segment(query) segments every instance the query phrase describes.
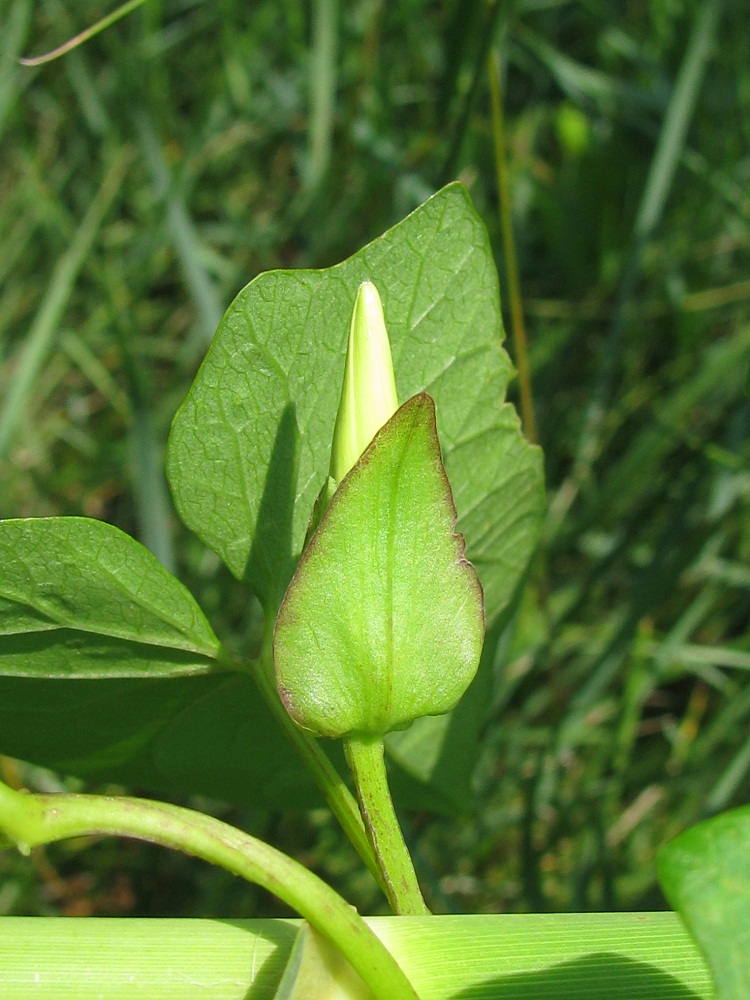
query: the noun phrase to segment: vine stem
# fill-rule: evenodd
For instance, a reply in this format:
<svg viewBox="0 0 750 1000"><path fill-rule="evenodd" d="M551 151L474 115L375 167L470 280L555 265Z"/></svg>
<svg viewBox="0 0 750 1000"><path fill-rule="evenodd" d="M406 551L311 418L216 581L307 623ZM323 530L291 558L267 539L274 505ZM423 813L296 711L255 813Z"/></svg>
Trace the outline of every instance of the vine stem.
<svg viewBox="0 0 750 1000"><path fill-rule="evenodd" d="M394 913L405 915L423 915L429 913L421 893L415 871L398 822L389 789L385 764L383 739L379 737L353 736L345 740L345 754L354 779L363 820L385 885L385 891Z"/></svg>
<svg viewBox="0 0 750 1000"><path fill-rule="evenodd" d="M252 675L272 713L303 760L309 772L344 831L365 865L387 896L387 889L355 800L347 785L315 738L298 726L289 715L279 698L273 673L272 655L267 653L253 663Z"/></svg>
<svg viewBox="0 0 750 1000"><path fill-rule="evenodd" d="M19 792L0 782L0 838L7 838L26 854L32 847L80 836L109 835L131 837L174 849L210 862L268 890L293 908L344 955L378 1000L419 1000L416 992L390 952L352 907L313 873L274 848L214 818L183 807L134 798L76 794L37 795Z"/></svg>

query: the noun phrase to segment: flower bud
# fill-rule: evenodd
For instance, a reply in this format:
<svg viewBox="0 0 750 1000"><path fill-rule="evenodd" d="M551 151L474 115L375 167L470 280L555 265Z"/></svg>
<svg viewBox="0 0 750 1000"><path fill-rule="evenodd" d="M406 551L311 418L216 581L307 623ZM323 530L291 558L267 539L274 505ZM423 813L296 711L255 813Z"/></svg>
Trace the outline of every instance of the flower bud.
<svg viewBox="0 0 750 1000"><path fill-rule="evenodd" d="M334 429L329 476L338 484L356 463L375 435L397 410L398 404L390 345L379 294L373 282L365 281L359 286L351 320L342 393Z"/></svg>

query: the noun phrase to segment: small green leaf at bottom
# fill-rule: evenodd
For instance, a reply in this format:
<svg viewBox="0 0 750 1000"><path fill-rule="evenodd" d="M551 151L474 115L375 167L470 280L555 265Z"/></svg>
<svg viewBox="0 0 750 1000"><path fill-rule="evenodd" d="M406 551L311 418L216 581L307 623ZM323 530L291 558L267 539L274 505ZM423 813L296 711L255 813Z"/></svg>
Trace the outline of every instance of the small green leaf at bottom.
<svg viewBox="0 0 750 1000"><path fill-rule="evenodd" d="M338 489L301 559L281 607L274 636L274 656L279 693L293 718L303 727L321 736L377 735L408 726L415 718L447 712L455 705L476 673L484 635L483 595L476 573L465 557L464 537L455 531L456 512L442 462L432 398L421 393L406 402L376 436Z"/></svg>
<svg viewBox="0 0 750 1000"><path fill-rule="evenodd" d="M750 807L745 806L725 813L692 827L662 847L658 856L659 881L669 902L681 915L706 958L715 982L717 1000L739 1000L750 996Z"/></svg>

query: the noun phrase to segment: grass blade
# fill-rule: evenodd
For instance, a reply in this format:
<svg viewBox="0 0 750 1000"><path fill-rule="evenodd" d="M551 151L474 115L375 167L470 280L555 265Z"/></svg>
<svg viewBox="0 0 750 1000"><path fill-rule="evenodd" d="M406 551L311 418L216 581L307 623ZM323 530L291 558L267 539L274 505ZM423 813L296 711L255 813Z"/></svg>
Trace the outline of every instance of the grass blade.
<svg viewBox="0 0 750 1000"><path fill-rule="evenodd" d="M18 68L16 62L17 54L24 42L31 20L31 3L27 0L17 0L8 14L3 16L4 24L3 43L0 52L0 135L2 135L5 123L18 95Z"/></svg>
<svg viewBox="0 0 750 1000"><path fill-rule="evenodd" d="M186 288L194 299L199 318L200 332L200 342L194 346L201 351L209 344L222 317L223 309L215 287L201 260L201 239L182 199L174 191L174 184L151 121L144 116L138 116L136 123L144 157L151 171L154 189L158 197L165 201L167 225L184 274Z"/></svg>
<svg viewBox="0 0 750 1000"><path fill-rule="evenodd" d="M623 270L614 319L601 352L601 362L598 378L586 412L573 471L573 480L579 483L587 477L597 454L604 416L621 350L626 321L626 308L635 293L644 247L660 220L685 144L688 128L694 112L718 26L722 0L710 0L701 10L696 20L664 119L642 195L633 231L630 251Z"/></svg>
<svg viewBox="0 0 750 1000"><path fill-rule="evenodd" d="M146 0L129 0L114 11L98 21L93 25L68 40L53 50L39 56L18 59L22 65L31 67L41 65L60 57L76 48L95 36L143 4Z"/></svg>
<svg viewBox="0 0 750 1000"><path fill-rule="evenodd" d="M605 997L614 1000L648 997L663 1000L708 1000L713 994L707 967L684 927L674 913L605 914L491 915L470 916L371 918L367 922L395 956L423 1000L514 1000L518 998L561 998ZM0 976L4 1000L25 1000L30 994L64 1000L88 1000L105 995L118 998L141 992L153 1000L271 1000L294 940L298 921L266 920L233 921L140 919L112 920L82 918L0 918ZM33 975L41 970L45 986L34 984Z"/></svg>
<svg viewBox="0 0 750 1000"><path fill-rule="evenodd" d="M338 0L315 0L313 7L313 47L310 60L310 108L308 142L309 156L306 174L306 187L313 192L324 178L329 168L331 157L337 73L336 63L337 47Z"/></svg>
<svg viewBox="0 0 750 1000"><path fill-rule="evenodd" d="M24 414L34 382L47 357L79 272L92 248L102 222L120 189L131 157L127 150L123 150L112 163L100 188L85 215L68 249L60 259L54 271L51 282L36 315L27 339L20 351L18 366L10 385L0 416L0 460L5 458L17 428Z"/></svg>

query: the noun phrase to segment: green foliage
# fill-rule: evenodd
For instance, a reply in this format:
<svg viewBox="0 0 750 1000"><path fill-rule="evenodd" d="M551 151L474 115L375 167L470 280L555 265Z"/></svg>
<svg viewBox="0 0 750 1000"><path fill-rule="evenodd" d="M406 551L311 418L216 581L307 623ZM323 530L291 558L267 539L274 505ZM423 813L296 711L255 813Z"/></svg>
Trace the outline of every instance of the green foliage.
<svg viewBox="0 0 750 1000"><path fill-rule="evenodd" d="M175 676L206 673L216 668L221 646L191 595L145 548L115 528L102 522L80 518L48 518L0 521L0 562L4 569L0 585L0 674L5 676L55 679Z"/></svg>
<svg viewBox="0 0 750 1000"><path fill-rule="evenodd" d="M179 510L260 598L267 616L265 660L270 660L270 629L296 564L315 497L325 481L352 305L366 268L382 283L403 391L428 387L438 400L445 452L465 530L477 541L468 554L477 564L493 619L507 607L533 552L542 504L540 453L523 442L512 407L476 404L501 397L510 367L500 347L496 278L485 234L463 189L453 186L435 196L402 224L340 266L320 272L277 272L259 277L231 306L173 426L168 452L169 472ZM8 578L8 596L14 598L5 643L2 751L43 764L145 784L157 790L185 790L225 796L235 802L297 804L305 801L305 772L280 781L290 755L248 679L226 676L230 662L189 594L146 550L111 527L79 518L4 523L7 556L16 560ZM453 531L454 509L444 480L431 403L422 405L405 407L386 451L375 449L369 460L382 466L383 484L364 488L397 495L399 531L389 534L377 565L380 578L392 574L391 563L417 541L420 577L432 580L438 564L448 571L449 585L441 592L414 585L411 575L394 577L401 646L394 647L382 630L391 617L375 589L355 610L386 644L383 683L390 689L394 667L408 671L393 691L385 690L368 708L366 677L359 676L360 712L344 724L319 717L307 726L322 733L402 727L416 716L450 710L477 670L482 638L481 598L473 571L466 566ZM340 504L322 531L332 544L324 559L354 564L347 547L355 536L351 519L372 526L358 475L346 481L344 508L353 508L343 529ZM60 694L59 679L144 678L144 685L124 691L121 683L95 689L100 718L92 720L84 686ZM382 536L361 530L359 569L368 572ZM214 671L223 676L167 689L155 677ZM411 688L429 650L435 672L421 700ZM428 484L432 488L409 524L402 522L401 503L413 504ZM294 671L309 671L309 655L297 666L284 657L283 684L288 688ZM447 794L440 771L423 775L437 797ZM434 520L447 533L432 550L424 542ZM287 604L282 645L301 652L287 630L291 615ZM471 771L477 746L467 745L459 760ZM74 752L70 741L71 712L82 730ZM422 631L429 602L435 624L428 640ZM311 617L310 589L293 590ZM430 740L438 748L446 739L445 727L435 727ZM321 604L320 578L312 587L312 605ZM344 578L339 600L354 602ZM361 650L373 641L372 635L358 635ZM112 713L118 717L115 728L100 723ZM28 722L49 712L44 727ZM404 472L403 496L393 477ZM410 754L401 752L401 764L409 771ZM506 456L502 468L486 454ZM475 706L476 725L481 725L483 706ZM398 686L403 705L389 701ZM30 606L22 622L16 608Z"/></svg>
<svg viewBox="0 0 750 1000"><path fill-rule="evenodd" d="M500 344L502 330L495 269L485 232L462 187L451 185L401 223L343 263L323 271L278 271L259 276L231 304L187 397L174 420L168 451L168 473L181 519L219 553L235 575L251 586L270 616L277 610L301 550L314 502L327 476L352 308L360 283L372 279L381 294L392 347L399 399L427 390L435 401L445 468L453 487L460 528L468 540L468 558L475 564L484 588L488 621L494 620L509 604L532 551L541 510L539 454L522 440L512 407L500 405L512 370Z"/></svg>
<svg viewBox="0 0 750 1000"><path fill-rule="evenodd" d="M723 814L689 829L661 848L658 859L659 877L668 900L681 915L707 958L715 983L717 1000L735 1000L750 994L750 807L743 807Z"/></svg>
<svg viewBox="0 0 750 1000"><path fill-rule="evenodd" d="M464 538L455 533L455 509L441 460L433 402L425 393L406 402L380 431L337 490L320 524L304 552L280 609L275 631L274 658L281 697L293 718L305 728L324 736L379 735L405 728L419 717L443 714L453 708L472 680L478 666L484 635L482 596L476 574L465 558Z"/></svg>
<svg viewBox="0 0 750 1000"><path fill-rule="evenodd" d="M660 1000L711 1000L713 993L707 969L684 927L674 913L447 915L439 918L376 917L367 921L399 960L422 998L433 1000L508 1000L535 995L549 1000L575 1000L583 996L621 1000L656 998ZM116 923L99 919L51 920L0 918L0 962L8 980L4 1000L28 1000L30 969L44 968L48 992L58 1000L101 1000L102 981L123 983L122 990L132 989L133 976L149 987L149 998L192 1000L281 1000L273 992L296 941L297 921L180 920L128 919ZM82 965L89 971L85 982L79 977Z"/></svg>
<svg viewBox="0 0 750 1000"><path fill-rule="evenodd" d="M542 561L503 630L491 631L480 675L455 713L388 736L389 752L424 782L434 774L473 811L470 821L444 800L444 817L409 816L433 907L474 910L650 908L665 905L654 881L657 845L707 814L746 802L750 793L750 635L750 531L747 276L750 271L747 156L750 109L745 10L724 2L692 106L667 150L674 169L628 288L622 286L660 137L674 137L675 88L707 3L496 5L494 23L483 3L339 4L339 20L313 27L301 5L290 2L149 3L74 53L36 72L18 67L14 57L47 51L113 7L9 0L0 45L0 399L19 383L24 402L0 470L0 516L83 514L116 523L172 564L227 645L254 654L260 625L244 588L176 519L167 495L161 452L174 416L227 304L254 274L279 268L316 267L345 259L457 175L466 182L502 270L485 53L494 45L502 65L510 185L534 395L550 498ZM249 677L209 676L170 680L4 681L0 725L9 753L29 757L47 729L59 746L58 769L186 792L196 784L226 800L250 786L259 803L261 756L243 776L210 774L211 744L229 761L260 731L264 745L275 724L257 701ZM4 856L0 907L28 913L89 907L99 912L253 912L253 901L170 860L169 904L155 888L164 857L128 848L119 861L123 891L112 888L110 847L50 852L54 869L38 876ZM323 814L250 813L241 818L321 868L366 910L378 903ZM317 800L280 742L272 780L303 808ZM583 422L593 402L601 416L594 447L579 458ZM435 797L409 781L409 802L434 807ZM153 726L134 752L132 734L146 718ZM100 730L93 745L83 723L93 712ZM109 768L82 770L98 752ZM25 770L29 783L59 780ZM403 795L407 770L392 774Z"/></svg>

